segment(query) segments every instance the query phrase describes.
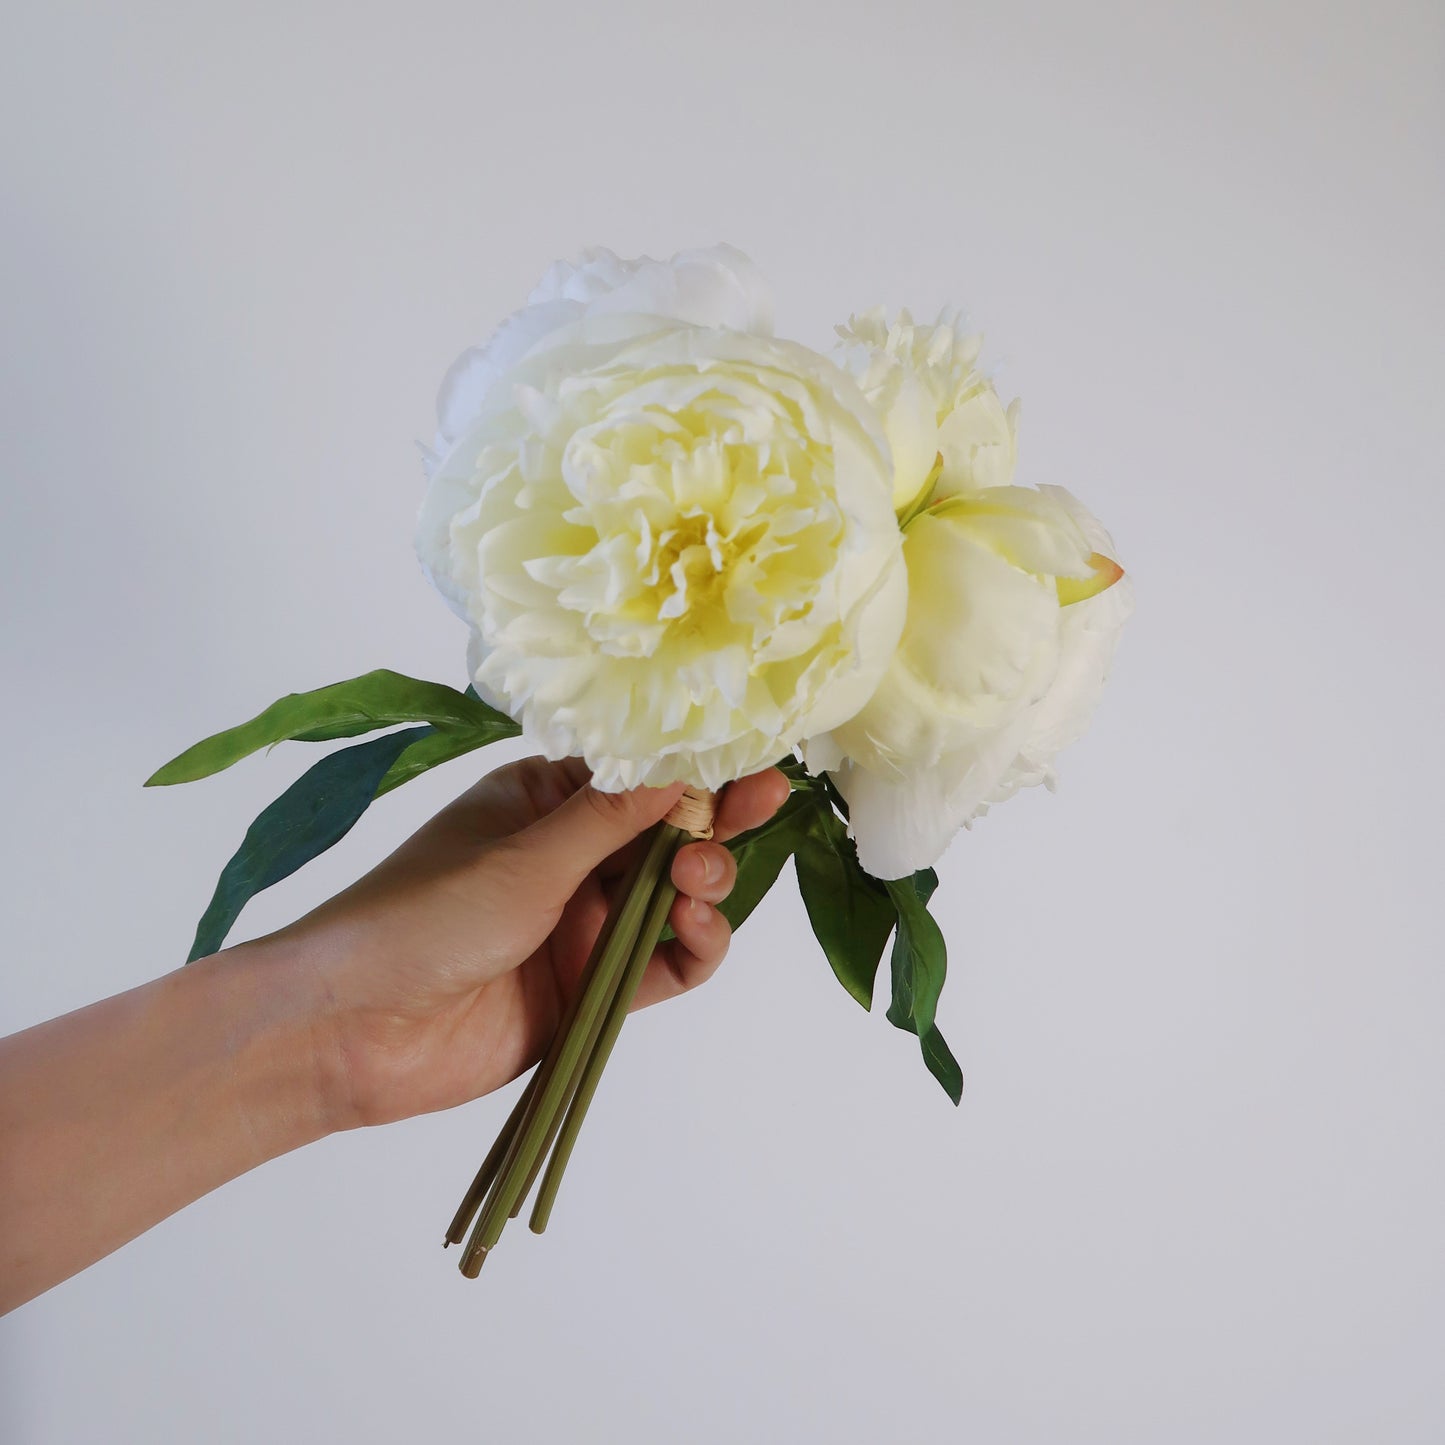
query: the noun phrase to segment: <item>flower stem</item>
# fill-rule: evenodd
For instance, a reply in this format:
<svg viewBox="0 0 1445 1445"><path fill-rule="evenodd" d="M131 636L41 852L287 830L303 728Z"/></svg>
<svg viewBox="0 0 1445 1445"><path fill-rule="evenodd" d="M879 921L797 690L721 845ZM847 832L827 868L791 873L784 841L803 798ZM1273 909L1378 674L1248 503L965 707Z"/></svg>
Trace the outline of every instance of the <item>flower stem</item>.
<svg viewBox="0 0 1445 1445"><path fill-rule="evenodd" d="M549 1124L546 1135L509 1213L509 1218L514 1219L520 1215L527 1197L531 1193L564 1120L566 1110L576 1091L610 1008L610 1003L595 1019L582 1045L562 1099ZM621 940L617 945L621 952Z"/></svg>
<svg viewBox="0 0 1445 1445"><path fill-rule="evenodd" d="M459 1242L476 1211L495 1194L498 1179L514 1157L517 1136L523 1124L535 1112L538 1088L551 1067L556 1052L566 1035L587 992L598 986L598 971L605 961L610 947L623 948L624 940L616 937L616 930L628 898L640 874L643 859L640 855L619 886L581 974L572 1001L564 1011L557 1032L527 1085L525 1102L519 1100L457 1212L449 1236L461 1231L456 1237ZM461 1262L462 1272L473 1278L479 1270L483 1256L474 1252L474 1239L464 1252Z"/></svg>
<svg viewBox="0 0 1445 1445"><path fill-rule="evenodd" d="M444 1239L444 1247L461 1243L465 1237L467 1229L501 1166L504 1157L534 1093L538 1075L534 1071L515 1103L511 1112L479 1169L455 1214Z"/></svg>
<svg viewBox="0 0 1445 1445"><path fill-rule="evenodd" d="M584 1058L596 1022L605 1015L630 956L659 878L664 874L681 834L677 828L662 823L654 830L634 881L618 894L624 895L613 929L600 939L580 986L538 1071L535 1090L509 1145L468 1241L460 1263L463 1274L474 1278L519 1200L525 1197L526 1186L569 1101L580 1061Z"/></svg>
<svg viewBox="0 0 1445 1445"><path fill-rule="evenodd" d="M542 1145L537 1153L527 1177L509 1213L509 1218L517 1218L534 1186L563 1123L566 1111L576 1092L611 1010L610 1002L598 1014L588 1031L579 1053L561 1103L555 1112ZM616 940L617 956L628 959L636 936L634 932L633 939L625 945L620 937ZM636 883L635 869L629 887ZM619 987L623 977L615 974ZM615 987L609 997L616 999Z"/></svg>
<svg viewBox="0 0 1445 1445"><path fill-rule="evenodd" d="M540 1234L545 1230L569 1159L599 1082L666 922L677 892L668 873L663 873L656 885L647 912L626 967L581 1076L541 1185L529 1224L532 1231Z"/></svg>
<svg viewBox="0 0 1445 1445"><path fill-rule="evenodd" d="M507 1145L472 1229L459 1265L464 1275L476 1277L490 1248L495 1245L525 1183L535 1153L552 1136L554 1124L570 1097L576 1065L571 1055L580 1048L590 1030L590 1015L603 1009L610 998L631 942L630 931L619 929L612 933L592 973L581 982L581 1008L562 1024L550 1050L535 1072L536 1085L529 1105Z"/></svg>

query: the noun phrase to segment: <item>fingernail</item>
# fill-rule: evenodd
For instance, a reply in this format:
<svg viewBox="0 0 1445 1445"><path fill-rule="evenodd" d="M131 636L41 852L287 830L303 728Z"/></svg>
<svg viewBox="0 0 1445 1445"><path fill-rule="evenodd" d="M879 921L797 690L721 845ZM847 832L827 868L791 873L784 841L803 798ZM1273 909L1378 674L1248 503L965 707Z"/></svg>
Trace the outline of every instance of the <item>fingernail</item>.
<svg viewBox="0 0 1445 1445"><path fill-rule="evenodd" d="M710 850L703 852L703 874L705 882L711 884L720 880L723 873L723 866L721 860Z"/></svg>
<svg viewBox="0 0 1445 1445"><path fill-rule="evenodd" d="M694 920L700 923L706 921L712 910L711 905L700 899L691 899L690 909Z"/></svg>

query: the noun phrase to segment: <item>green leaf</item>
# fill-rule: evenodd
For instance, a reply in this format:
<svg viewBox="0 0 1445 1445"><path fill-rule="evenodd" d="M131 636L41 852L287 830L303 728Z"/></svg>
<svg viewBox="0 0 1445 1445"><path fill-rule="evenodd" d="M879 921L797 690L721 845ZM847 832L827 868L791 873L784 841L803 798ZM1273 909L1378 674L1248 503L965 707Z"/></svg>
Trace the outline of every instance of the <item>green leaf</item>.
<svg viewBox="0 0 1445 1445"><path fill-rule="evenodd" d="M815 799L805 834L795 856L798 884L814 933L838 979L865 1010L871 1009L876 973L885 946L897 920L897 910L886 888L862 869L846 827L825 798Z"/></svg>
<svg viewBox="0 0 1445 1445"><path fill-rule="evenodd" d="M946 945L941 931L925 905L937 886L937 876L931 868L885 884L897 910L898 928L891 957L892 1001L886 1017L896 1026L921 1036L933 1025L937 1000L946 974Z"/></svg>
<svg viewBox="0 0 1445 1445"><path fill-rule="evenodd" d="M480 731L442 730L429 727L410 731L415 740L405 749L388 770L375 791L378 798L424 772L481 747L494 740Z"/></svg>
<svg viewBox="0 0 1445 1445"><path fill-rule="evenodd" d="M378 787L401 755L431 729L417 728L389 734L333 753L320 760L257 817L248 830L242 844L223 870L212 898L198 926L188 963L218 951L246 902L257 893L283 879L339 841L350 830L377 794Z"/></svg>
<svg viewBox="0 0 1445 1445"><path fill-rule="evenodd" d="M935 1025L919 1040L926 1066L956 1106L960 1103L963 1087L962 1071L941 1033Z"/></svg>
<svg viewBox="0 0 1445 1445"><path fill-rule="evenodd" d="M774 816L759 827L738 836L728 843L737 863L737 878L731 893L718 907L733 929L739 928L774 884L788 858L802 842L806 834L808 814L813 805L810 794L795 791Z"/></svg>
<svg viewBox="0 0 1445 1445"><path fill-rule="evenodd" d="M885 882L885 886L897 909L898 926L891 957L892 1001L886 1017L898 1028L917 1034L927 1067L956 1104L961 1096L962 1077L960 1068L935 1024L936 1005L946 978L947 956L945 939L926 905L939 884L933 869L924 869L908 878Z"/></svg>
<svg viewBox="0 0 1445 1445"><path fill-rule="evenodd" d="M478 699L439 683L420 680L381 668L362 676L305 693L289 694L246 723L206 739L183 752L148 779L146 786L171 785L195 780L217 773L252 753L284 740L323 741L349 737L402 723L429 723L436 727L478 734L479 744L520 734L518 724Z"/></svg>

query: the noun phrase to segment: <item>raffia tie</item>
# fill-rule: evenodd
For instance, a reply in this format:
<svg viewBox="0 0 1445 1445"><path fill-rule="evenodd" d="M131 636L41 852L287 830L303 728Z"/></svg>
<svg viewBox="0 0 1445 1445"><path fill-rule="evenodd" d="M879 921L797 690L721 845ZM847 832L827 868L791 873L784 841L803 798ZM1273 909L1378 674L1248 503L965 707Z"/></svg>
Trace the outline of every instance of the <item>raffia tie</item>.
<svg viewBox="0 0 1445 1445"><path fill-rule="evenodd" d="M686 832L695 838L705 840L713 837L713 824L716 812L718 797L716 793L688 785L680 798L665 818L665 822Z"/></svg>

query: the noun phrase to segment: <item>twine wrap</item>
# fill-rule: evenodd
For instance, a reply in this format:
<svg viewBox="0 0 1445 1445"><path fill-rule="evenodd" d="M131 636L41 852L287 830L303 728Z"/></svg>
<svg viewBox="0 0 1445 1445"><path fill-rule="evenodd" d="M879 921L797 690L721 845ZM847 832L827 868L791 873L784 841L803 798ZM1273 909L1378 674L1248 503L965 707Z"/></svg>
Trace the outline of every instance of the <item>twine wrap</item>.
<svg viewBox="0 0 1445 1445"><path fill-rule="evenodd" d="M686 832L696 839L706 840L712 837L718 795L711 791L688 785L680 798L665 818L665 822Z"/></svg>

